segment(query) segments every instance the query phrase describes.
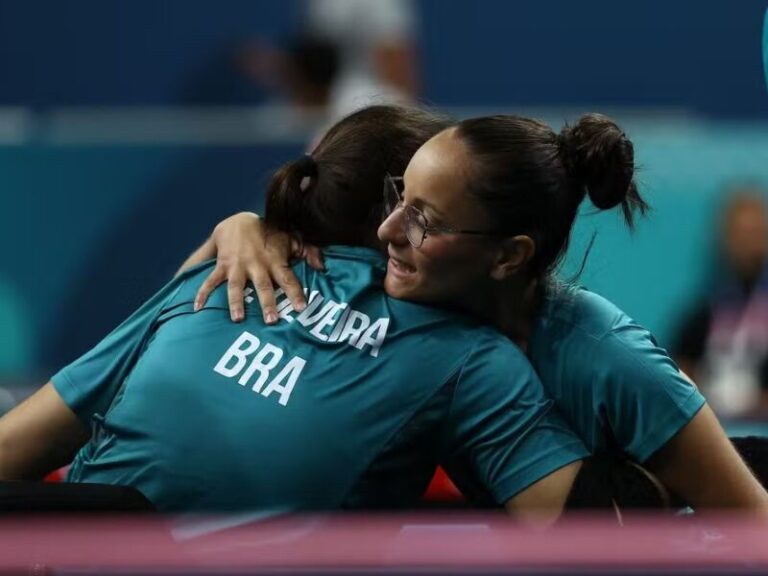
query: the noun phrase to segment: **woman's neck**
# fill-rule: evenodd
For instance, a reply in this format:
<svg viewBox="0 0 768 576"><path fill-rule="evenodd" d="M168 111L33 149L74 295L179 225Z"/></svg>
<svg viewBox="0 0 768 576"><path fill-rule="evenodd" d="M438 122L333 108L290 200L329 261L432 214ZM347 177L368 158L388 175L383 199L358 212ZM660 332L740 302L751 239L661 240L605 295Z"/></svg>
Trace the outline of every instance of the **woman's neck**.
<svg viewBox="0 0 768 576"><path fill-rule="evenodd" d="M483 319L487 321L513 341L524 350L526 350L532 329L534 319L539 303L538 280L524 280L511 279L504 282L497 282L492 286L481 300L483 305L479 313Z"/></svg>

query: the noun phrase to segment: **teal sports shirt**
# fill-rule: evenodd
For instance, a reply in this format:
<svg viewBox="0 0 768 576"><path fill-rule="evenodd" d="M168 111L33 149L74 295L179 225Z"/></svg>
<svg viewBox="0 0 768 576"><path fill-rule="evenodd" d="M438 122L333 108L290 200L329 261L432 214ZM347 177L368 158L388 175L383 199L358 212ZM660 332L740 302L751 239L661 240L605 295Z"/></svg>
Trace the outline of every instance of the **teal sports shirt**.
<svg viewBox="0 0 768 576"><path fill-rule="evenodd" d="M596 294L577 287L555 286L546 298L529 342L528 355L544 386L571 427L581 438L592 453L611 451L628 455L639 462L644 462L686 425L705 404L705 400L695 387L683 376L665 351L658 346L652 335L610 302Z"/></svg>
<svg viewBox="0 0 768 576"><path fill-rule="evenodd" d="M444 311L388 298L381 289L386 262L378 253L361 248L333 247L325 251L327 272L317 273L301 262L293 268L308 292L308 307L299 315L281 293L278 297L281 323L265 326L257 301L249 294L243 323L230 322L225 285L214 291L204 309L193 313L193 296L213 264L201 265L171 282L93 349L53 377L54 386L69 407L92 428L92 439L77 453L67 480L130 485L140 490L162 511L215 510L299 510L412 506L418 501L438 462L461 472L463 481L500 504L548 474L588 453L554 410L529 362L518 348L491 329Z"/></svg>

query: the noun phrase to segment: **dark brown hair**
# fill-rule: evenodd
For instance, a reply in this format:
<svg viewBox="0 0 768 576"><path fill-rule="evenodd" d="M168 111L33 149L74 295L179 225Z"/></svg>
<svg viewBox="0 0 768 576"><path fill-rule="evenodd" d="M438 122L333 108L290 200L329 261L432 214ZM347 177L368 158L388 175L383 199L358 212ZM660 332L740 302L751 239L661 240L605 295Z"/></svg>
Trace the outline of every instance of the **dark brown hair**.
<svg viewBox="0 0 768 576"><path fill-rule="evenodd" d="M493 116L466 120L458 124L456 134L466 146L470 155L469 179L471 192L485 208L494 221L494 229L505 234L526 234L536 243L536 251L529 265L531 274L541 276L548 274L556 267L567 250L571 231L579 206L587 194L598 209L607 210L621 205L626 224L633 229L635 209L645 214L649 207L638 193L634 178L634 156L633 145L620 128L608 117L597 114L587 114L557 134L544 122L516 116Z"/></svg>
<svg viewBox="0 0 768 576"><path fill-rule="evenodd" d="M309 155L281 167L274 175L268 189L265 220L279 229L300 235L305 242L321 246L331 244L378 246L376 230L381 220L384 175L388 174L401 176L418 147L450 125L449 121L426 110L396 106L372 106L358 111L341 120L329 130Z"/></svg>

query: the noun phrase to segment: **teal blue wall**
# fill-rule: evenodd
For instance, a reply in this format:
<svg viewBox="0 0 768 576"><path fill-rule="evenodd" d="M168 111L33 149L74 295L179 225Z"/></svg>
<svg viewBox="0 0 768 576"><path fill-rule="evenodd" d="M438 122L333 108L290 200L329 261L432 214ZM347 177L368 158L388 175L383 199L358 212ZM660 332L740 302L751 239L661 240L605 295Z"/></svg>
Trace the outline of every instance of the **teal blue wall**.
<svg viewBox="0 0 768 576"><path fill-rule="evenodd" d="M301 149L296 145L247 146L116 146L100 147L38 146L0 147L0 243L3 247L0 274L0 376L22 372L47 372L84 352L172 275L182 258L205 238L216 221L239 209L260 209L266 176L284 161L297 156Z"/></svg>

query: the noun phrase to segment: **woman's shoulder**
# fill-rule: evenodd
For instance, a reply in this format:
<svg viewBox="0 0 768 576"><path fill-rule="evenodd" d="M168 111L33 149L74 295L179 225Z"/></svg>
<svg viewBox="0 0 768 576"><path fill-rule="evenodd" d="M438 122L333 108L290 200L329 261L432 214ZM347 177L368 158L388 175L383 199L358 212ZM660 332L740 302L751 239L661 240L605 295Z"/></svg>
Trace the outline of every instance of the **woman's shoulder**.
<svg viewBox="0 0 768 576"><path fill-rule="evenodd" d="M551 284L546 290L536 324L536 330L546 332L554 331L563 335L572 334L596 340L600 340L613 333L617 333L628 327L640 327L624 311L603 296L579 286L560 284Z"/></svg>
<svg viewBox="0 0 768 576"><path fill-rule="evenodd" d="M532 351L535 355L545 357L565 357L570 367L579 366L589 374L599 371L615 376L618 370L625 374L640 372L652 372L677 373L677 368L666 352L658 344L649 330L640 325L614 304L605 298L584 288L572 286L562 286L548 293L534 330Z"/></svg>
<svg viewBox="0 0 768 576"><path fill-rule="evenodd" d="M216 260L212 259L193 266L176 275L165 287L171 289L172 296L167 304L175 304L183 302L190 302L194 301L197 291L214 268L216 264ZM226 285L224 285L224 291L226 291ZM221 289L220 285L217 289Z"/></svg>

